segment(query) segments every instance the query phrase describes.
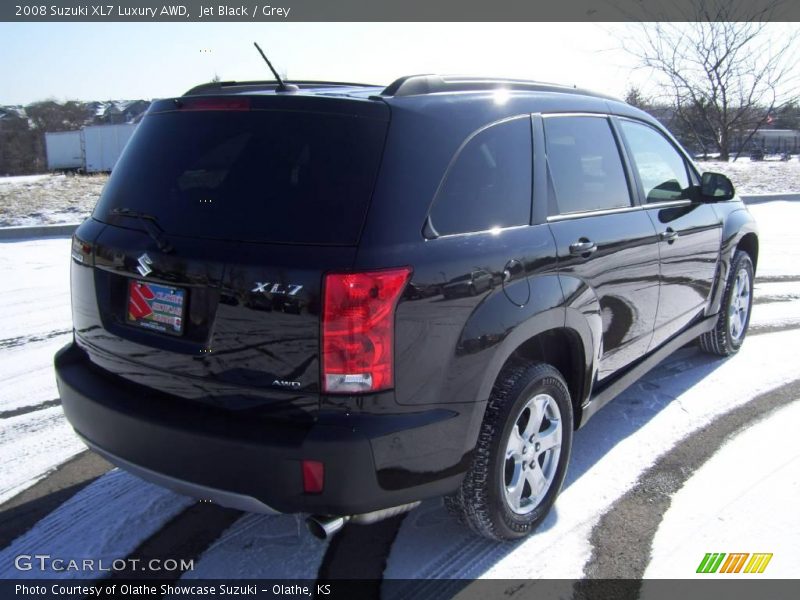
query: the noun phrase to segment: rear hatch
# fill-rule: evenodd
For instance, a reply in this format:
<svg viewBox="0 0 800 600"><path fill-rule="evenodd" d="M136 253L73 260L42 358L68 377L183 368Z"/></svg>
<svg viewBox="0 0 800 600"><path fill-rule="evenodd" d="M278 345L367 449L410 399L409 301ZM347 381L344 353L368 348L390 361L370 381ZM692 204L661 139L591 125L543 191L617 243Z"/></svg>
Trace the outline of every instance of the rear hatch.
<svg viewBox="0 0 800 600"><path fill-rule="evenodd" d="M90 224L78 230L77 248L91 249L93 261L73 262L73 310L78 343L87 350L92 361L108 371L142 385L178 396L240 410L266 406L316 404L319 391L320 299L323 273L351 268L378 171L388 123L388 109L382 102L331 97L262 95L182 98L155 102L131 139L101 196ZM83 276L88 262L94 265L90 277Z"/></svg>

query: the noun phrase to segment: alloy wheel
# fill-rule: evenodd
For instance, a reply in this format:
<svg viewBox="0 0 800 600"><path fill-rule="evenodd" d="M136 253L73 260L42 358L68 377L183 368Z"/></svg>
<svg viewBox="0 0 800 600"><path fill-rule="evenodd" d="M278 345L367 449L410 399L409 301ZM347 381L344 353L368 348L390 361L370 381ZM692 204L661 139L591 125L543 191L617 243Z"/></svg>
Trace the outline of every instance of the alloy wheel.
<svg viewBox="0 0 800 600"><path fill-rule="evenodd" d="M563 425L559 408L554 398L548 394L539 394L529 399L517 416L506 446L504 469L504 497L510 509L515 513L523 515L529 513L537 507L549 490L554 480L560 456Z"/></svg>

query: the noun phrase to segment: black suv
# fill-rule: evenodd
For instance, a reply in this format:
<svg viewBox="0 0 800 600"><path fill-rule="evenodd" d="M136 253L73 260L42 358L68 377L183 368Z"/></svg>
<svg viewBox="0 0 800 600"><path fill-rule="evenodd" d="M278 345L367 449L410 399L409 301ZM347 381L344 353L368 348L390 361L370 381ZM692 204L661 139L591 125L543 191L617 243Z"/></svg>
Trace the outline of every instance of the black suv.
<svg viewBox="0 0 800 600"><path fill-rule="evenodd" d="M324 537L349 520L365 524L412 508L422 499L440 496L475 532L494 539L517 539L535 528L552 506L565 476L573 433L607 402L670 353L698 337L702 349L723 356L737 352L747 331L758 246L756 225L726 177L699 171L673 138L649 115L614 99L571 88L521 81L412 76L383 87L318 81L279 86L267 82L217 83L196 87L181 97L154 102L121 157L90 219L81 225L73 238L71 272L74 341L55 356L57 376L65 414L85 443L118 466L183 493L252 512L308 512L311 530Z"/></svg>

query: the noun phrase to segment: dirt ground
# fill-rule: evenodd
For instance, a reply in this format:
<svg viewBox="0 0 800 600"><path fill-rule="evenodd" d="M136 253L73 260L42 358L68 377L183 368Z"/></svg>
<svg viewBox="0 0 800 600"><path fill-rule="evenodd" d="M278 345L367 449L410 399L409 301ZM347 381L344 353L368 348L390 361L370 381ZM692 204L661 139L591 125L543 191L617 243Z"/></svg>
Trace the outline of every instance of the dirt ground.
<svg viewBox="0 0 800 600"><path fill-rule="evenodd" d="M52 175L0 178L0 226L51 224L80 222L90 214L108 178L107 174L90 175Z"/></svg>

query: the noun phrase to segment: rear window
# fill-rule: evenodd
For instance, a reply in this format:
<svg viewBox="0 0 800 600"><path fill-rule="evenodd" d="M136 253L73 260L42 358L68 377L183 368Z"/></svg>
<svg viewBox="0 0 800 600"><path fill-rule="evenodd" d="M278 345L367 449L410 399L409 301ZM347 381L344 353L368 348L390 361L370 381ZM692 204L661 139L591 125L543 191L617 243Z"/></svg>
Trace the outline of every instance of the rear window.
<svg viewBox="0 0 800 600"><path fill-rule="evenodd" d="M116 166L93 214L98 220L137 227L136 220L111 214L114 208L124 208L154 216L163 231L177 235L284 243L357 244L378 171L387 125L384 121L350 115L277 110L245 111L173 111L146 115Z"/></svg>

